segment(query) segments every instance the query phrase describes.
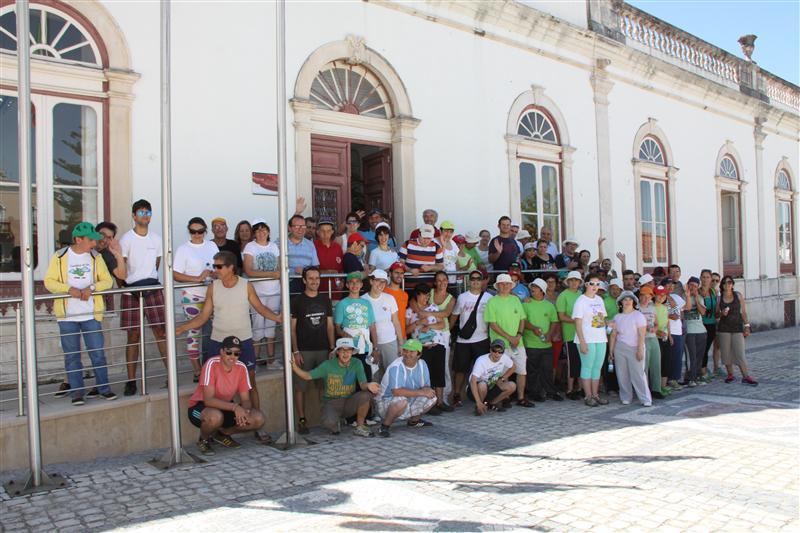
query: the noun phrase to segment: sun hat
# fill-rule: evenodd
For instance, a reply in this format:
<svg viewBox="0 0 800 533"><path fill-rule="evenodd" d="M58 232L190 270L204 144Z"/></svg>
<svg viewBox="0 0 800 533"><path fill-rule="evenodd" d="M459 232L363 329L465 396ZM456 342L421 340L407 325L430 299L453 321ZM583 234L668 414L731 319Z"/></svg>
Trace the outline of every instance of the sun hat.
<svg viewBox="0 0 800 533"><path fill-rule="evenodd" d="M623 284L621 280L617 278L615 278L609 281L609 289L611 286L615 286L621 289L625 288L624 287Z"/></svg>
<svg viewBox="0 0 800 533"><path fill-rule="evenodd" d="M512 283L513 285L513 281L510 275L508 274L503 273L498 275L494 284L494 288L497 289L498 284L503 283Z"/></svg>
<svg viewBox="0 0 800 533"><path fill-rule="evenodd" d="M524 229L520 229L517 234L516 237L517 240L528 239L532 238L531 237L531 233Z"/></svg>
<svg viewBox="0 0 800 533"><path fill-rule="evenodd" d="M648 273L646 273L639 278L639 282L641 286L647 283L655 281L652 275Z"/></svg>
<svg viewBox="0 0 800 533"><path fill-rule="evenodd" d="M542 291L546 293L547 289L547 282L540 278L537 278L530 283L529 286L531 289L534 285L535 286L542 290Z"/></svg>
<svg viewBox="0 0 800 533"><path fill-rule="evenodd" d="M91 223L84 221L79 223L73 228L72 233L72 237L87 237L92 240L103 240L103 235L96 231Z"/></svg>
<svg viewBox="0 0 800 533"><path fill-rule="evenodd" d="M466 243L472 244L476 244L480 242L480 236L474 232L472 231L466 233L465 237Z"/></svg>
<svg viewBox="0 0 800 533"><path fill-rule="evenodd" d="M582 282L583 281L580 272L573 270L568 273L566 277L566 280L577 279L577 280Z"/></svg>
<svg viewBox="0 0 800 533"><path fill-rule="evenodd" d="M616 303L619 305L625 298L629 298L633 300L635 306L639 306L639 300L637 296L633 292L629 291L624 291L616 298Z"/></svg>
<svg viewBox="0 0 800 533"><path fill-rule="evenodd" d="M572 243L576 245L576 247L580 246L579 242L573 237L567 237L563 242L564 246L565 245L569 243Z"/></svg>

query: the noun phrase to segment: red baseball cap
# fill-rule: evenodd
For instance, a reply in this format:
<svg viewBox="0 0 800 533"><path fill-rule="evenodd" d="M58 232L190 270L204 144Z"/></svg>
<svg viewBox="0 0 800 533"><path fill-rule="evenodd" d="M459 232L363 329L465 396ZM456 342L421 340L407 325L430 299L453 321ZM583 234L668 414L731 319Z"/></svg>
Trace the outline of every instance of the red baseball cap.
<svg viewBox="0 0 800 533"><path fill-rule="evenodd" d="M366 241L366 239L359 232L355 232L349 236L347 240L348 244L349 245L350 245L356 242Z"/></svg>
<svg viewBox="0 0 800 533"><path fill-rule="evenodd" d="M406 267L404 263L397 261L393 263L389 267L388 271L390 272L396 270L401 270L405 271Z"/></svg>
<svg viewBox="0 0 800 533"><path fill-rule="evenodd" d="M654 291L656 295L659 295L668 294L668 292L666 288L664 286L660 285L656 287L655 287Z"/></svg>
<svg viewBox="0 0 800 533"><path fill-rule="evenodd" d="M457 235L453 237L453 241L457 244L465 244L466 242L466 240L464 236L460 235Z"/></svg>

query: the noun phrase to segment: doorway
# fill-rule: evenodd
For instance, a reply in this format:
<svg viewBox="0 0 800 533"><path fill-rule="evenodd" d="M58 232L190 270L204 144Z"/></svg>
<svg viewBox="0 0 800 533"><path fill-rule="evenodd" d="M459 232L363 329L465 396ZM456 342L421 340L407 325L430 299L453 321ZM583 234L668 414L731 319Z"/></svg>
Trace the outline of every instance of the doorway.
<svg viewBox="0 0 800 533"><path fill-rule="evenodd" d="M390 222L393 217L393 185L391 169L391 147L385 144L364 142L356 140L311 135L312 196L312 209L314 218L328 217L340 224L348 212L359 210L369 211L374 208L379 208Z"/></svg>

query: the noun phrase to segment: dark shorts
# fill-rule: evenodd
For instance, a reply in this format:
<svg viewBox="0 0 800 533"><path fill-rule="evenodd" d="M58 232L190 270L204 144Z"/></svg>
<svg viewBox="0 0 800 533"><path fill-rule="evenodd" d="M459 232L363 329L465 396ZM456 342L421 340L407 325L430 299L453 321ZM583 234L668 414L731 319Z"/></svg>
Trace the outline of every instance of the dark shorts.
<svg viewBox="0 0 800 533"><path fill-rule="evenodd" d="M446 353L446 348L442 345L437 344L430 347L423 347L421 359L425 361L428 367L430 376L431 387L436 388L444 388L446 385L446 367L445 363Z"/></svg>
<svg viewBox="0 0 800 533"><path fill-rule="evenodd" d="M466 374L470 373L476 359L482 355L489 353L490 344L488 338L481 341L470 343L465 343L457 342L455 346L453 364L453 368L456 373L462 373Z"/></svg>
<svg viewBox="0 0 800 533"><path fill-rule="evenodd" d="M241 341L241 353L239 359L240 362L244 363L249 371L254 372L256 367L256 360L254 347L252 339L246 339ZM208 358L219 355L222 343L223 342L209 339L208 348ZM203 362L205 363L205 358Z"/></svg>
<svg viewBox="0 0 800 533"><path fill-rule="evenodd" d="M491 403L495 399L501 394L502 394L502 390L496 386L492 386L494 387L489 388L484 402ZM475 402L475 399L472 393L471 387L467 387L467 396L471 401Z"/></svg>
<svg viewBox="0 0 800 533"><path fill-rule="evenodd" d="M205 407L204 402L200 401L193 406L190 406L187 411L190 422L199 429L202 423L201 420L201 414ZM222 428L228 428L236 426L235 416L233 411L221 411L223 414L223 421Z"/></svg>
<svg viewBox="0 0 800 533"><path fill-rule="evenodd" d="M144 315L150 327L159 327L164 328L165 322L165 315L163 295L162 290L143 291L143 297ZM140 299L138 295L123 293L121 299L121 308L120 325L121 329L130 329L140 327L139 312Z"/></svg>
<svg viewBox="0 0 800 533"><path fill-rule="evenodd" d="M564 341L564 348L567 352L568 365L569 369L569 377L574 378L580 378L581 362L578 345L573 341Z"/></svg>

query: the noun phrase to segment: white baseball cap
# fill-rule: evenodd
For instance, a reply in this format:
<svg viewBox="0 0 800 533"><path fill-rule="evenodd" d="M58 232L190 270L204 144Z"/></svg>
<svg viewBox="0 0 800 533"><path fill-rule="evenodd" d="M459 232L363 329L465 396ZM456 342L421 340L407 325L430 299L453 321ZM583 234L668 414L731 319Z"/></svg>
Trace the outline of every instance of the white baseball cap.
<svg viewBox="0 0 800 533"><path fill-rule="evenodd" d="M369 276L375 279L383 280L387 282L389 281L389 279L388 275L384 270L380 269L377 269Z"/></svg>
<svg viewBox="0 0 800 533"><path fill-rule="evenodd" d="M508 274L503 273L498 275L494 284L495 289L497 289L497 285L501 283L512 283L513 285L513 281L510 275Z"/></svg>
<svg viewBox="0 0 800 533"><path fill-rule="evenodd" d="M621 280L616 278L612 279L609 283L609 289L611 286L615 286L621 289L623 289L623 284Z"/></svg>
<svg viewBox="0 0 800 533"><path fill-rule="evenodd" d="M429 224L425 224L420 227L420 238L434 238L435 234L435 230L433 226Z"/></svg>
<svg viewBox="0 0 800 533"><path fill-rule="evenodd" d="M514 221L512 221L510 225L512 226L510 227L520 227L520 224L518 222Z"/></svg>
<svg viewBox="0 0 800 533"><path fill-rule="evenodd" d="M538 248L537 247L536 243L530 242L529 242L524 245L524 250L534 249Z"/></svg>
<svg viewBox="0 0 800 533"><path fill-rule="evenodd" d="M568 280L572 279L576 279L582 282L583 281L580 272L574 270L569 272L565 279Z"/></svg>
<svg viewBox="0 0 800 533"><path fill-rule="evenodd" d="M256 218L250 223L252 228L253 227L257 225L260 224L262 224L267 225L266 221L262 218Z"/></svg>
<svg viewBox="0 0 800 533"><path fill-rule="evenodd" d="M336 340L335 348L337 351L341 348L345 348L356 349L352 338L347 337L343 337Z"/></svg>
<svg viewBox="0 0 800 533"><path fill-rule="evenodd" d="M521 229L517 234L516 236L517 240L523 240L521 239L531 238L531 234L526 230L525 229Z"/></svg>
<svg viewBox="0 0 800 533"><path fill-rule="evenodd" d="M537 278L529 284L529 287L535 286L539 288L544 292L546 293L547 289L547 285L546 281L540 278Z"/></svg>
<svg viewBox="0 0 800 533"><path fill-rule="evenodd" d="M648 273L646 273L640 277L639 282L640 285L644 285L647 283L654 281L654 279L652 275Z"/></svg>
<svg viewBox="0 0 800 533"><path fill-rule="evenodd" d="M465 238L466 242L472 244L474 244L480 242L480 236L476 233L473 231L471 231L466 233Z"/></svg>

